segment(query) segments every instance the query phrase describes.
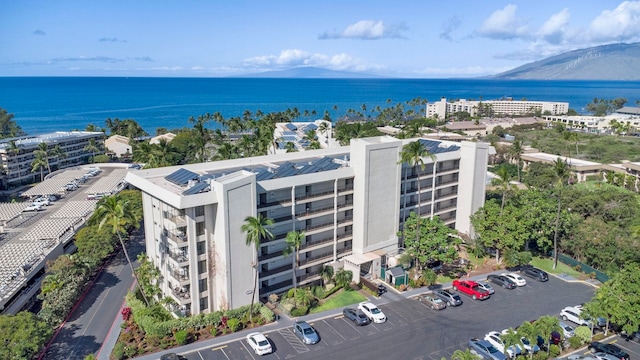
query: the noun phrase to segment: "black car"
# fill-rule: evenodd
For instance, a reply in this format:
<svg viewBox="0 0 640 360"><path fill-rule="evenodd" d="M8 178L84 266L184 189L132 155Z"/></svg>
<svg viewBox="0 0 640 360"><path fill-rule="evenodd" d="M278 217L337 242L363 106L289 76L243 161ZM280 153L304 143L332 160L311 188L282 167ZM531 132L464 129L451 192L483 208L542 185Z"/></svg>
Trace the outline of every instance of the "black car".
<svg viewBox="0 0 640 360"><path fill-rule="evenodd" d="M604 343L598 342L592 342L588 347L590 351L594 353L598 352L602 352L616 357L622 360L629 360L630 356L619 347L613 344Z"/></svg>
<svg viewBox="0 0 640 360"><path fill-rule="evenodd" d="M457 306L462 305L462 301L461 297L457 294L452 293L444 289L435 289L433 292L434 296L435 296L441 299L450 306Z"/></svg>
<svg viewBox="0 0 640 360"><path fill-rule="evenodd" d="M503 288L508 289L515 289L517 286L513 281L506 277L502 275L494 275L492 274L487 276L487 280Z"/></svg>
<svg viewBox="0 0 640 360"><path fill-rule="evenodd" d="M366 325L370 323L370 319L363 313L354 308L346 308L343 310L343 314L345 318L350 320L354 322L355 325L357 325L361 326Z"/></svg>
<svg viewBox="0 0 640 360"><path fill-rule="evenodd" d="M534 267L528 266L523 268L520 272L522 274L541 282L545 282L548 281L548 274L544 271Z"/></svg>

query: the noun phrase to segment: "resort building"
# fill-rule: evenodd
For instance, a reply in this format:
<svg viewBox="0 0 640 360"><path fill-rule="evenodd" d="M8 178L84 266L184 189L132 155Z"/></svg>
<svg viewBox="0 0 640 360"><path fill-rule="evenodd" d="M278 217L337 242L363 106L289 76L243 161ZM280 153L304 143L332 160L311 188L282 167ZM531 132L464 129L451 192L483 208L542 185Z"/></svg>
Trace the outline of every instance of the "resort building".
<svg viewBox="0 0 640 360"><path fill-rule="evenodd" d="M263 299L272 293L281 293L293 287L314 284L320 281L319 271L324 264L352 270L356 282L362 277L380 278L386 266L387 254L396 253L402 245L397 235L411 211L419 211L423 217L439 216L446 224L464 234L473 234L469 216L484 204L487 160L492 148L487 143L438 141L423 139L397 139L385 136L352 140L348 146L163 168L147 169L128 173L125 180L142 191L147 255L160 271L162 296L174 299L176 315L195 314L246 305L253 299ZM246 218L260 215L274 221L270 229L275 238L262 241L259 248L246 244L246 235L241 230ZM403 145L421 140L436 159L424 158L425 167L411 167L399 161ZM299 250L299 261L294 265L295 254L284 256L286 234L291 231L303 232L305 236Z"/></svg>
<svg viewBox="0 0 640 360"><path fill-rule="evenodd" d="M49 167L53 171L86 163L88 159L92 154L84 149L93 141L99 150L93 155L104 154L102 142L104 136L103 132L71 131L69 132L57 132L34 136L28 136L17 138L0 140L0 165L3 171L0 177L0 188L7 189L20 185L40 181L40 171L33 172L33 162L36 157L34 150L38 150L41 142L47 145ZM49 168L44 167L43 171L46 176L49 172ZM56 147L60 148L60 154L56 154Z"/></svg>
<svg viewBox="0 0 640 360"><path fill-rule="evenodd" d="M279 154L288 152L303 151L308 149L319 148L325 148L331 146L338 146L337 142L332 137L332 122L324 120L317 120L313 122L294 122L276 123L276 127L274 131L274 139L278 147L269 149L270 154ZM316 139L310 139L309 136L314 136Z"/></svg>
<svg viewBox="0 0 640 360"><path fill-rule="evenodd" d="M111 136L105 140L105 147L108 151L110 153L114 155L119 158L126 156L132 156L133 152L132 147L130 143L130 139L128 137L116 134Z"/></svg>
<svg viewBox="0 0 640 360"><path fill-rule="evenodd" d="M543 117L544 120L551 123L557 123L564 124L566 128L588 133L599 134L610 134L616 131L614 124L619 124L626 125L629 130L624 132L637 132L640 127L640 108L623 107L612 114L604 116L585 116L581 115L573 116L568 116L564 115L554 116L548 115Z"/></svg>
<svg viewBox="0 0 640 360"><path fill-rule="evenodd" d="M446 98L441 98L439 102L428 103L426 109L426 117L431 118L436 117L439 119L445 119L448 114L452 114L458 112L466 112L475 117L480 111L481 107L489 107L492 114L519 116L530 114L542 113L549 113L554 115L567 114L569 107L569 102L548 102L542 101L514 100L510 98L499 100L493 100L479 101L462 99L452 102L448 102Z"/></svg>

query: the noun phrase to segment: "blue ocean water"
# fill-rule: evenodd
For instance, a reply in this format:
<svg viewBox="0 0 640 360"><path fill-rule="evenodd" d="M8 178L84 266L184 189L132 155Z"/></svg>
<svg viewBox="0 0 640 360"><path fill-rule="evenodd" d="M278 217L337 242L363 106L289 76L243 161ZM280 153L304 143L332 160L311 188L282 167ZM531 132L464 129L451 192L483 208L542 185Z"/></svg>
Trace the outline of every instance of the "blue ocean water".
<svg viewBox="0 0 640 360"><path fill-rule="evenodd" d="M613 99L619 97L627 98L631 107L640 99L640 82L600 81L479 80L473 79L284 79L262 78L142 78L40 77L0 77L0 106L12 114L24 131L32 135L55 131L83 129L90 123L103 128L107 118L134 119L150 134L154 134L157 127L173 129L191 126L187 119L203 114L219 112L225 117L241 116L246 110L253 112L260 110L266 113L296 108L301 112L315 110L319 119L327 110L334 120L345 114L350 108L361 112L363 103L369 112L379 106L383 108L406 102L418 97L432 102L444 97L451 99L482 99L487 100L509 97L520 99L569 102L569 107L583 114L585 106L595 98Z"/></svg>

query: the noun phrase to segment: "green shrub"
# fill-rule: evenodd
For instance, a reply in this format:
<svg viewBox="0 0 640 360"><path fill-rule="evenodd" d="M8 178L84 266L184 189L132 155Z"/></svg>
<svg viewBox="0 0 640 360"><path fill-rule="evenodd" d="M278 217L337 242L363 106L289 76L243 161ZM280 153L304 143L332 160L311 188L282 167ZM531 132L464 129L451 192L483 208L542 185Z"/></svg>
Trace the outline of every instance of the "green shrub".
<svg viewBox="0 0 640 360"><path fill-rule="evenodd" d="M124 359L124 350L125 346L124 343L120 342L117 342L114 347L111 356L116 360L120 360Z"/></svg>
<svg viewBox="0 0 640 360"><path fill-rule="evenodd" d="M289 292L286 293L286 297L289 298L294 298L295 296L296 290L297 289L293 288L287 291Z"/></svg>
<svg viewBox="0 0 640 360"><path fill-rule="evenodd" d="M551 344L549 347L549 357L551 358L555 358L559 356L561 352L561 350L559 346L554 344Z"/></svg>
<svg viewBox="0 0 640 360"><path fill-rule="evenodd" d="M124 353L127 358L131 358L135 356L137 354L138 350L137 345L133 344L135 345L129 345L124 347Z"/></svg>
<svg viewBox="0 0 640 360"><path fill-rule="evenodd" d="M571 348L575 349L580 347L582 344L582 340L576 336L575 336L568 338L569 343Z"/></svg>
<svg viewBox="0 0 640 360"><path fill-rule="evenodd" d="M292 310L291 309L291 314L293 317L297 317L306 315L308 312L308 307L304 306L300 306L302 307L297 307Z"/></svg>
<svg viewBox="0 0 640 360"><path fill-rule="evenodd" d="M319 298L323 298L324 294L324 291L322 287L320 286L316 286L312 288L312 293L314 297Z"/></svg>
<svg viewBox="0 0 640 360"><path fill-rule="evenodd" d="M237 318L231 318L227 321L227 325L230 331L235 332L239 330L241 325L241 323L239 319Z"/></svg>
<svg viewBox="0 0 640 360"><path fill-rule="evenodd" d="M187 343L188 335L187 331L185 330L180 330L175 333L174 336L178 345L184 345Z"/></svg>
<svg viewBox="0 0 640 360"><path fill-rule="evenodd" d="M148 335L146 338L148 344L153 347L157 347L158 346L160 342L160 338L156 335Z"/></svg>
<svg viewBox="0 0 640 360"><path fill-rule="evenodd" d="M330 289L332 290L325 291L323 295L322 299L324 299L330 296L342 288L341 286L336 286L332 288Z"/></svg>
<svg viewBox="0 0 640 360"><path fill-rule="evenodd" d="M275 315L273 311L267 307L265 306L264 306L260 308L260 314L262 318L265 322L269 323L274 321L275 317Z"/></svg>
<svg viewBox="0 0 640 360"><path fill-rule="evenodd" d="M583 344L591 341L592 335L591 329L588 327L583 325L575 328L574 333L575 333L574 337L579 339Z"/></svg>
<svg viewBox="0 0 640 360"><path fill-rule="evenodd" d="M436 280L437 280L437 276L436 272L431 269L425 269L422 273L422 278L424 282L423 285L429 286L435 284Z"/></svg>
<svg viewBox="0 0 640 360"><path fill-rule="evenodd" d="M93 162L96 163L107 163L111 161L110 157L107 155L102 154L100 155L96 155L94 158Z"/></svg>

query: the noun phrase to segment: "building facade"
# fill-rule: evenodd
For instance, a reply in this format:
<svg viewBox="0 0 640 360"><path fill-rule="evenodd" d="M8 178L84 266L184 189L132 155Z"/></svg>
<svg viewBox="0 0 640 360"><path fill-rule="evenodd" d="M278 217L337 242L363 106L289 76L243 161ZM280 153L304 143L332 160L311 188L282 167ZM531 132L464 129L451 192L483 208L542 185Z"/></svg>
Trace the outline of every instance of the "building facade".
<svg viewBox="0 0 640 360"><path fill-rule="evenodd" d="M176 314L194 314L247 305L254 298L264 298L273 293L281 293L296 285L301 286L320 282L319 270L324 264L356 270L354 280L359 280L360 275L380 276L380 269L384 264L384 254L397 250L400 245L397 234L410 212L419 210L424 217L438 216L447 224L462 233L472 233L469 216L484 204L487 161L490 148L488 144L472 142L459 143L421 139L400 140L390 137L353 139L350 146L249 158L129 172L125 180L143 192L144 218L147 256L162 273L161 287L163 296L174 299ZM259 214L273 220L273 239L261 243L259 249L246 245L246 235L240 230L247 217ZM412 141L422 141L437 160L425 159L425 169L400 163L402 146ZM286 234L292 230L306 234L295 265L295 254L283 256ZM417 199L418 177L421 183L420 205ZM256 281L258 292L252 292Z"/></svg>
<svg viewBox="0 0 640 360"><path fill-rule="evenodd" d="M4 190L18 185L40 181L40 171L33 172L33 162L36 156L34 151L39 149L40 143L47 143L48 161L51 171L84 164L92 154L86 151L85 147L93 141L99 150L94 155L104 154L102 142L105 134L101 132L71 131L69 132L57 132L34 136L28 136L12 139L4 139L0 141L0 161L3 171L1 184ZM54 149L59 146L62 155L55 154ZM44 175L49 174L49 168L43 168Z"/></svg>
<svg viewBox="0 0 640 360"><path fill-rule="evenodd" d="M480 107L490 107L492 113L495 114L519 116L523 115L539 113L549 113L554 115L567 114L569 107L569 103L565 102L548 102L542 101L514 100L510 99L502 100L494 100L478 101L461 99L453 102L449 102L444 98L437 102L428 103L426 109L426 117L432 118L445 119L447 114L459 112L466 112L475 117L479 112Z"/></svg>

